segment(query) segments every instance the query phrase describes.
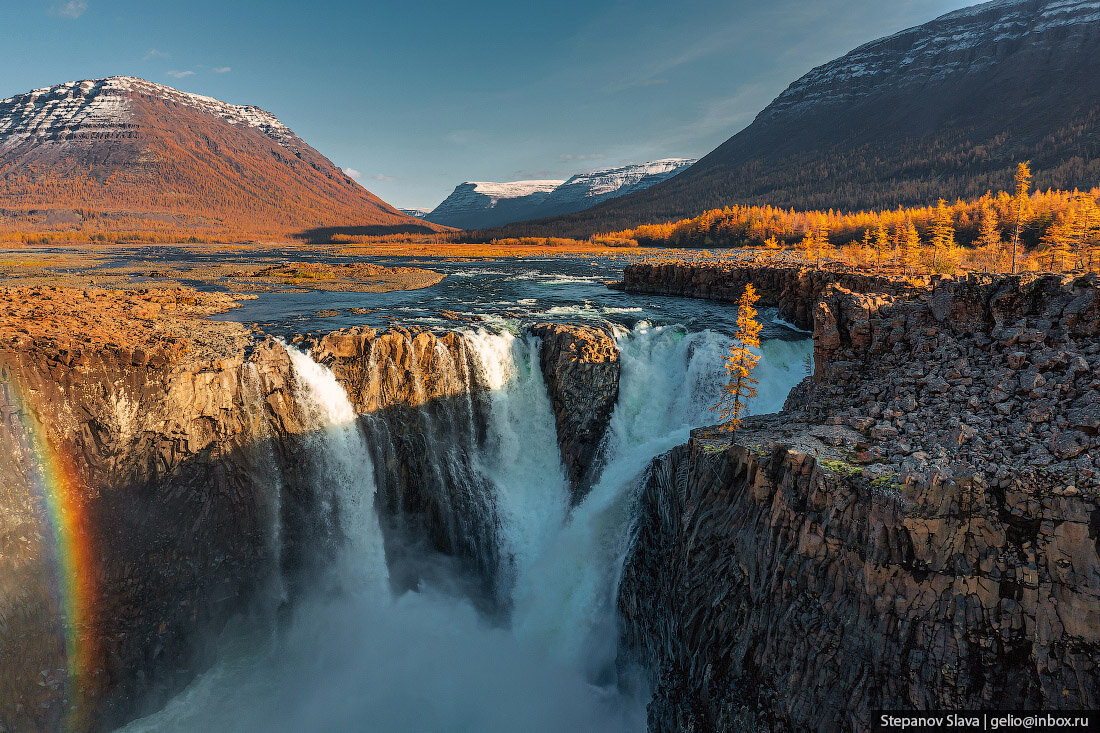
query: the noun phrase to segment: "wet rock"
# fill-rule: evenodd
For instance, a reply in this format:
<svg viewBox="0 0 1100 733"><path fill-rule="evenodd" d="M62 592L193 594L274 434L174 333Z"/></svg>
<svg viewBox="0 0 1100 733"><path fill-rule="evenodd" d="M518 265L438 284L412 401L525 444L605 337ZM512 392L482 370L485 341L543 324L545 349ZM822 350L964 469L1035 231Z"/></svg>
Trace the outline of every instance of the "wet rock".
<svg viewBox="0 0 1100 733"><path fill-rule="evenodd" d="M540 364L554 411L560 451L572 492L573 503L579 503L594 481L597 454L605 435L618 395L620 360L618 349L610 333L604 327L543 323L531 327L530 332L541 339Z"/></svg>

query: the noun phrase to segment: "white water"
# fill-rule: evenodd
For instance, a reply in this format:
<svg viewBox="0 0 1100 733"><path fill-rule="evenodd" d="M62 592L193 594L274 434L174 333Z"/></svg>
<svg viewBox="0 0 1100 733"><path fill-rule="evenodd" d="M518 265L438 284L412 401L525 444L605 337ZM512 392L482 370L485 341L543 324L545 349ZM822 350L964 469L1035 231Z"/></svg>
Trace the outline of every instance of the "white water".
<svg viewBox="0 0 1100 733"><path fill-rule="evenodd" d="M641 472L654 456L686 440L691 427L714 422L710 407L718 397L728 339L714 333L642 325L615 335L623 357L619 399L605 443L606 462L599 481L582 503L569 512L567 484L558 454L553 416L539 366L536 339L483 331L466 335L480 362L481 381L491 389L488 438L475 466L492 482L513 605L510 627L491 627L457 591L431 587L394 598L376 582L386 574L380 532L372 507L374 484L369 451L346 395L331 373L299 352L289 349L301 386L300 403L308 408L321 481L332 486L348 541L343 555L341 592L299 601L293 616L273 641L255 629L237 628L226 632L220 661L157 714L133 724L130 730L189 730L554 731L644 731L645 699L619 691L614 682L615 630L614 595L627 546ZM758 373L761 395L753 406L756 411L776 409L801 375L807 345L766 341ZM345 512L345 501L359 508Z"/></svg>
<svg viewBox="0 0 1100 733"><path fill-rule="evenodd" d="M318 492L326 501L322 511L327 513L338 507L344 544L337 556L340 560L339 578L354 588L375 588L382 592L388 579L382 536L374 506L374 470L370 452L355 409L343 388L329 369L316 363L306 354L292 347L286 347L295 373L296 400L302 411L306 440L310 445L310 457L317 462L317 481L322 490Z"/></svg>
<svg viewBox="0 0 1100 733"><path fill-rule="evenodd" d="M282 569L283 530L282 525L282 501L283 483L276 459L272 442L273 437L270 422L265 414L262 381L255 363L247 361L242 374L242 391L245 398L244 412L250 424L250 428L257 441L257 448L265 464L264 468L269 490L269 520L271 529L269 535L269 551L271 558L270 584L268 593L272 609L276 609L288 600Z"/></svg>

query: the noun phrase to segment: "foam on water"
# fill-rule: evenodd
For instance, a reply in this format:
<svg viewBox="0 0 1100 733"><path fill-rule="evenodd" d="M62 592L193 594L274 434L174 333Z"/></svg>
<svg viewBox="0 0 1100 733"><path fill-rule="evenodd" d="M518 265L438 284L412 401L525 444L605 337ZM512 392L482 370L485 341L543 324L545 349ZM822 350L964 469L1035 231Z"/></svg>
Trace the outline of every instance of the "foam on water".
<svg viewBox="0 0 1100 733"><path fill-rule="evenodd" d="M301 352L289 348L320 481L333 486L347 545L339 572L345 575L340 594L320 594L298 601L290 619L275 636L238 623L222 639L220 661L156 714L128 726L131 731L249 730L506 731L644 731L645 695L621 690L615 680L616 629L614 599L634 517L640 478L650 459L687 439L690 428L714 422L710 407L717 400L725 374L722 365L730 341L719 333L640 324L614 333L622 358L619 397L603 447L604 465L599 481L579 505L569 510L567 484L559 456L553 415L538 360L539 341L531 336L483 329L464 333L489 400L485 440L474 459L475 469L487 478L500 523L501 555L513 607L509 624L494 627L455 588L429 587L394 598L382 582L386 571L377 519L370 500L375 490L370 454L351 403L331 373ZM806 343L765 341L757 374L761 384L754 411L776 409L801 376Z"/></svg>

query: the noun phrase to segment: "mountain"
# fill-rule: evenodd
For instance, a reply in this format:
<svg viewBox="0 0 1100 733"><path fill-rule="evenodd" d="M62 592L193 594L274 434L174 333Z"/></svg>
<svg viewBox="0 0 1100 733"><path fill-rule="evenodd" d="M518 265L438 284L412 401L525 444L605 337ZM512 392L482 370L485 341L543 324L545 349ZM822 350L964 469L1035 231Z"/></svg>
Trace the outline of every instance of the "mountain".
<svg viewBox="0 0 1100 733"><path fill-rule="evenodd" d="M648 189L606 202L584 212L541 222L513 225L497 235L581 235L697 215L704 210L737 204L771 204L786 207L856 210L928 203L940 198L970 197L1011 186L1016 161L1031 160L1037 188L1094 187L1100 178L1100 2L1095 0L997 0L950 13L932 21L861 46L842 57L814 69L790 85L745 128L680 175Z"/></svg>
<svg viewBox="0 0 1100 733"><path fill-rule="evenodd" d="M603 201L647 189L681 172L697 161L692 159L672 158L575 175L553 191L540 208L539 217L570 213L589 208Z"/></svg>
<svg viewBox="0 0 1100 733"><path fill-rule="evenodd" d="M465 229L475 229L502 225L512 222L535 217L539 207L557 187L565 182L560 180L530 180L510 182L466 182L459 184L451 194L424 218L438 224Z"/></svg>
<svg viewBox="0 0 1100 733"><path fill-rule="evenodd" d="M577 174L565 181L522 181L507 183L467 182L459 185L452 194L425 218L436 223L466 229L477 229L580 211L606 200L648 188L686 169L695 160L674 158Z"/></svg>
<svg viewBox="0 0 1100 733"><path fill-rule="evenodd" d="M358 233L438 230L395 210L355 182L271 114L254 106L235 105L131 77L120 76L70 82L0 100L0 230L80 229L86 231L153 230L157 231L291 234L319 228L349 228Z"/></svg>
<svg viewBox="0 0 1100 733"><path fill-rule="evenodd" d="M399 208L398 210L402 213L417 219L423 219L426 215L430 213L430 209L414 208Z"/></svg>

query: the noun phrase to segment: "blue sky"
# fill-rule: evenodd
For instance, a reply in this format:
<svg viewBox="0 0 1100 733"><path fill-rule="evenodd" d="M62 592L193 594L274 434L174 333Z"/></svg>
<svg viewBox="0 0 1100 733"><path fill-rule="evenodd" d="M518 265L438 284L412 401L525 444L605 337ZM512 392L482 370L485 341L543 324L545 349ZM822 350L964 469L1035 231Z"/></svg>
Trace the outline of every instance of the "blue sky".
<svg viewBox="0 0 1100 733"><path fill-rule="evenodd" d="M751 121L757 112L799 75L863 43L972 3L956 0L670 0L518 2L398 2L206 0L171 2L120 0L0 0L0 98L69 80L125 74L269 110L339 166L355 170L365 186L394 205L433 207L460 181L566 177L575 172L665 157L701 157Z"/></svg>

